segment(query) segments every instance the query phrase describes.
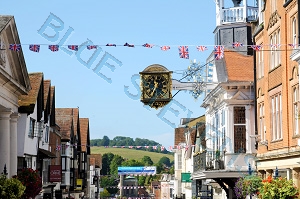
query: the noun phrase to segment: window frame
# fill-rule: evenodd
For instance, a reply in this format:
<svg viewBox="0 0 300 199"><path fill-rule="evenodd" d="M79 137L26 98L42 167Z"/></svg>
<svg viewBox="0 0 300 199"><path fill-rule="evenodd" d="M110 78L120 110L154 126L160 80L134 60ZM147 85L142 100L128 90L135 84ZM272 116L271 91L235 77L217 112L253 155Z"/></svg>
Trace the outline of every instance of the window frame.
<svg viewBox="0 0 300 199"><path fill-rule="evenodd" d="M272 96L271 97L271 105L270 109L271 119L271 129L272 141L276 141L281 140L283 139L282 130L282 96L280 91L279 93L277 93Z"/></svg>
<svg viewBox="0 0 300 199"><path fill-rule="evenodd" d="M244 106L234 106L233 109L233 120L234 142L234 153L246 153L247 149L246 140L246 133L247 129L246 122L246 107ZM244 111L244 114L242 115L241 116L237 109L240 109ZM238 132L239 128L243 130L243 132ZM243 147L244 148L238 147L238 146L238 145ZM238 134L240 133L241 135ZM239 122L236 122L237 121Z"/></svg>

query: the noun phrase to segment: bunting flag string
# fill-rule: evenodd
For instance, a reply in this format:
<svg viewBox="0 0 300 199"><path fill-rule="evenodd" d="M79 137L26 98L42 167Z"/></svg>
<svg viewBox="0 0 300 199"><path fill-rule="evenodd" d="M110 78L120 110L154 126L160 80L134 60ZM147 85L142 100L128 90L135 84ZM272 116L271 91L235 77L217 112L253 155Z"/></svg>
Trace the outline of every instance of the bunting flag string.
<svg viewBox="0 0 300 199"><path fill-rule="evenodd" d="M159 150L164 151L166 149L165 146L102 146L100 147L111 148L125 148L134 149L134 148L138 149L142 148L151 149L156 150L161 149ZM193 147L196 145L183 145L185 146L179 145L175 145L177 146L169 146L168 148L171 152L174 149L186 149L191 146ZM69 145L65 145L66 150L69 147L76 147L80 146L91 147L90 145L81 145L75 144L71 144ZM56 145L56 151L58 151L62 150L62 145Z"/></svg>
<svg viewBox="0 0 300 199"><path fill-rule="evenodd" d="M111 43L107 43L106 45L99 44L101 45L58 45L36 44L9 44L9 49L16 52L20 51L22 46L28 45L30 51L35 52L40 52L41 46L43 45L47 45L49 50L53 52L59 51L59 47L67 46L67 48L73 51L78 51L80 47L85 47L89 50L97 49L99 47L104 46L111 47L124 46L132 48L139 47L151 48L155 47L159 47L163 51L168 51L172 47L176 46L179 51L179 58L188 59L190 55L189 48L195 46L197 51L202 52L208 50L208 46L213 46L214 55L216 60L222 59L224 57L224 53L227 46L221 45L159 45L146 43L141 45L130 44L126 42L125 44L121 45ZM290 48L285 50L291 50L299 47L299 44L272 44L250 45L245 45L239 42L235 42L229 47L236 49L237 52L239 47L244 47L251 48L256 51L259 51L263 49L263 47L268 47L272 50L280 50L280 46L286 46ZM0 50L5 50L4 48Z"/></svg>

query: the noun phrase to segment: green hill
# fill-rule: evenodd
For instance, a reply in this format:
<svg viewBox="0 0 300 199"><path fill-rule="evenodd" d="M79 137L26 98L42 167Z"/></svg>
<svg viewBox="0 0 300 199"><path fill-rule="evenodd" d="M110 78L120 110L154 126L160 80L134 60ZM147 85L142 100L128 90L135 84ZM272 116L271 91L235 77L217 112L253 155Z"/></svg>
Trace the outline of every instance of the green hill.
<svg viewBox="0 0 300 199"><path fill-rule="evenodd" d="M167 154L152 152L140 150L124 148L114 148L96 147L91 147L91 154L100 154L111 153L119 155L124 158L129 159L141 160L144 156L149 156L153 162L153 163L157 163L161 158L165 156L167 157L172 161L174 160L174 156L171 154Z"/></svg>

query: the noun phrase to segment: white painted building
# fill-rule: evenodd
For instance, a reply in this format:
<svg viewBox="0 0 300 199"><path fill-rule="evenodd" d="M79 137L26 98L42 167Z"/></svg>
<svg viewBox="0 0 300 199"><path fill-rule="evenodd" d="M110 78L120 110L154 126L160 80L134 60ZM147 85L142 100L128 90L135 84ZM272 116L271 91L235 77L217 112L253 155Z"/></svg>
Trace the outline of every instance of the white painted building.
<svg viewBox="0 0 300 199"><path fill-rule="evenodd" d="M4 166L6 166L8 177L10 177L17 174L17 144L18 136L17 138L18 127L17 122L19 118L18 109L18 99L20 95L26 95L29 91L31 89L25 61L23 55L22 48L17 52L9 49L10 45L8 44L21 44L18 34L14 18L13 16L6 16L0 15L0 84L2 85L0 89L0 160L0 172L3 172Z"/></svg>

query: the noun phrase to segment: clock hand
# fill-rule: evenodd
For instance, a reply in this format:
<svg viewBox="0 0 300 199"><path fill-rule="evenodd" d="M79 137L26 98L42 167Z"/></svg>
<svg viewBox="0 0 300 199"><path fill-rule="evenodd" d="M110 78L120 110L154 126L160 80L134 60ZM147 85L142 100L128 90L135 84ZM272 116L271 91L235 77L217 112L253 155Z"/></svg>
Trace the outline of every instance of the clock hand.
<svg viewBox="0 0 300 199"><path fill-rule="evenodd" d="M151 94L151 96L152 98L158 86L158 84L155 80L154 83L154 88Z"/></svg>

